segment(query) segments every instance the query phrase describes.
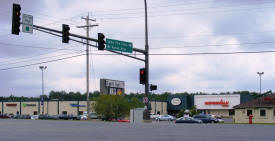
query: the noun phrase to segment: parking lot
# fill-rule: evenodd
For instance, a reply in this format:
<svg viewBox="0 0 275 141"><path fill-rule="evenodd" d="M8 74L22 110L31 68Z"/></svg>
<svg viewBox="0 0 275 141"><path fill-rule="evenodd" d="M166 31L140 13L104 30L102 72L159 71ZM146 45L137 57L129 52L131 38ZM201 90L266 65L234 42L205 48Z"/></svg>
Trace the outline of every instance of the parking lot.
<svg viewBox="0 0 275 141"><path fill-rule="evenodd" d="M101 141L164 141L168 140L175 141L214 141L218 140L227 141L257 141L261 140L268 141L273 141L275 137L274 131L275 127L274 125L258 125L236 124L175 124L172 122L158 122L139 124L122 123L112 122L79 121L33 120L2 119L1 119L0 122L0 138L4 141L55 141L90 141L92 140Z"/></svg>

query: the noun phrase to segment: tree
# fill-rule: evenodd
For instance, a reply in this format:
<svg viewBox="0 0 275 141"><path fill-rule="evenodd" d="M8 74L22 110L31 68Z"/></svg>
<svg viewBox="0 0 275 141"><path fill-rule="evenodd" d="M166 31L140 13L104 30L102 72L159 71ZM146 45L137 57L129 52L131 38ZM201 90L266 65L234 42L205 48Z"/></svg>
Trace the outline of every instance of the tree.
<svg viewBox="0 0 275 141"><path fill-rule="evenodd" d="M132 97L130 101L130 107L131 109L136 108L143 108L144 106L144 104L139 100L137 99L139 98L133 97Z"/></svg>
<svg viewBox="0 0 275 141"><path fill-rule="evenodd" d="M117 119L129 115L130 109L130 104L123 96L109 95L101 95L96 99L96 104L95 102L94 106L96 113L102 116L106 119L110 119L113 118Z"/></svg>
<svg viewBox="0 0 275 141"><path fill-rule="evenodd" d="M195 105L191 107L190 112L191 117L192 116L198 114L199 114L199 110L198 112L197 109Z"/></svg>
<svg viewBox="0 0 275 141"><path fill-rule="evenodd" d="M182 117L184 116L185 110L184 108L182 109L178 112L176 116L177 118Z"/></svg>

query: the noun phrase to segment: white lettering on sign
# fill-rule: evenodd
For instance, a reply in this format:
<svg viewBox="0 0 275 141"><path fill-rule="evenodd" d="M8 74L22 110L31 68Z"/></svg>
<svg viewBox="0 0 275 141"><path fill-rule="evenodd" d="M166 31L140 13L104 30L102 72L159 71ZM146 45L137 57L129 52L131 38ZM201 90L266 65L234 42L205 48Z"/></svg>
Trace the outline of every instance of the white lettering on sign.
<svg viewBox="0 0 275 141"><path fill-rule="evenodd" d="M106 80L105 86L108 87L120 88L124 88L124 84L125 85L123 81L110 80Z"/></svg>

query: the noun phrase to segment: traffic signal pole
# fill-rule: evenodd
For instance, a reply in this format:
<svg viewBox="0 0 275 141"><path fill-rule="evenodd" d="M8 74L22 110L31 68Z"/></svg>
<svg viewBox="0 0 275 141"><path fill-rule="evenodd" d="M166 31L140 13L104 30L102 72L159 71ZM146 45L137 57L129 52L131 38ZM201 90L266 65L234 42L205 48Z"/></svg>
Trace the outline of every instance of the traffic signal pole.
<svg viewBox="0 0 275 141"><path fill-rule="evenodd" d="M149 114L147 115L143 116L145 117L145 120L149 120L150 119L149 115L150 114L149 109L149 102L150 104L148 96L149 94L149 51L148 34L148 29L147 12L147 4L146 0L144 0L145 8L145 70L146 74L145 91L145 98L148 99L145 104L146 105L145 114Z"/></svg>

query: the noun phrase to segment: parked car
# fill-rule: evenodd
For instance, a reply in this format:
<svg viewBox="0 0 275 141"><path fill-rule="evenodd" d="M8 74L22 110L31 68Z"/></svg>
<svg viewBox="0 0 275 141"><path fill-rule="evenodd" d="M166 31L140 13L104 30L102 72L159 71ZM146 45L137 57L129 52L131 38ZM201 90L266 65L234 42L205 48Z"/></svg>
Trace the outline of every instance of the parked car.
<svg viewBox="0 0 275 141"><path fill-rule="evenodd" d="M44 120L49 118L49 115L45 114L40 114L38 117L38 119L43 119Z"/></svg>
<svg viewBox="0 0 275 141"><path fill-rule="evenodd" d="M99 118L97 114L93 112L91 113L90 114L90 119L98 119ZM88 117L86 111L84 114L80 116L80 119L83 120L87 120Z"/></svg>
<svg viewBox="0 0 275 141"><path fill-rule="evenodd" d="M156 118L157 121L171 121L175 120L175 117L174 117L170 115L162 115Z"/></svg>
<svg viewBox="0 0 275 141"><path fill-rule="evenodd" d="M83 120L87 120L87 115L80 115L80 119Z"/></svg>
<svg viewBox="0 0 275 141"><path fill-rule="evenodd" d="M176 123L202 123L202 120L191 118L193 117L180 117L182 118L178 118L175 122Z"/></svg>
<svg viewBox="0 0 275 141"><path fill-rule="evenodd" d="M7 118L11 118L11 116L7 114L0 114L0 118L7 119Z"/></svg>
<svg viewBox="0 0 275 141"><path fill-rule="evenodd" d="M57 115L50 115L49 114L48 119L57 120L59 119L59 116Z"/></svg>
<svg viewBox="0 0 275 141"><path fill-rule="evenodd" d="M162 115L157 114L150 114L150 118L152 119L156 119L158 117Z"/></svg>
<svg viewBox="0 0 275 141"><path fill-rule="evenodd" d="M218 123L218 119L212 117L208 115L194 115L193 118L197 119L202 120L203 123Z"/></svg>
<svg viewBox="0 0 275 141"><path fill-rule="evenodd" d="M29 115L20 115L20 119L31 119L31 116Z"/></svg>
<svg viewBox="0 0 275 141"><path fill-rule="evenodd" d="M126 119L123 120L121 119L116 121L121 122L125 122L130 123L130 120L124 120Z"/></svg>
<svg viewBox="0 0 275 141"><path fill-rule="evenodd" d="M31 119L35 120L38 119L39 116L37 115L33 115L32 114Z"/></svg>
<svg viewBox="0 0 275 141"><path fill-rule="evenodd" d="M80 116L75 115L71 114L67 115L67 118L71 120L80 120Z"/></svg>

